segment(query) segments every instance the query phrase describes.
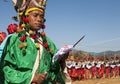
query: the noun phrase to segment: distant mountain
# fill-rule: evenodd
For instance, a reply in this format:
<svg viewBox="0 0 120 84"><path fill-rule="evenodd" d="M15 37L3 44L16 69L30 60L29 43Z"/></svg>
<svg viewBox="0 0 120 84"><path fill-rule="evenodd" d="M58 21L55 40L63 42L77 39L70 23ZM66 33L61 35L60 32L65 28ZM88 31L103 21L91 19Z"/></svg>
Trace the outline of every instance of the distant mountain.
<svg viewBox="0 0 120 84"><path fill-rule="evenodd" d="M74 54L75 56L81 56L81 55L84 56L85 54L89 54L90 56L97 56L98 57L98 56L103 56L106 55L106 56L110 56L111 57L111 56L115 56L115 55L117 56L120 57L120 50L119 51L104 51L104 52L99 52L99 53L96 53L96 52L86 52L86 51L81 51L81 50L74 50ZM83 55L84 54L84 55Z"/></svg>
<svg viewBox="0 0 120 84"><path fill-rule="evenodd" d="M104 56L105 55L110 56L114 56L115 55L120 56L120 51L106 51L98 53L92 52L86 52L89 53L90 55L97 56Z"/></svg>

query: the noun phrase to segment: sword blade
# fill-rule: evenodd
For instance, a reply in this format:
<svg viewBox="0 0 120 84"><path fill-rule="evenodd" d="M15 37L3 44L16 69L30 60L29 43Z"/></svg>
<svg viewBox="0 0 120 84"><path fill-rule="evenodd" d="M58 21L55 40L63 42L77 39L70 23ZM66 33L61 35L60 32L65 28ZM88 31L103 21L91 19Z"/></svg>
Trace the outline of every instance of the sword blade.
<svg viewBox="0 0 120 84"><path fill-rule="evenodd" d="M73 46L74 48L85 36L85 35L81 37Z"/></svg>

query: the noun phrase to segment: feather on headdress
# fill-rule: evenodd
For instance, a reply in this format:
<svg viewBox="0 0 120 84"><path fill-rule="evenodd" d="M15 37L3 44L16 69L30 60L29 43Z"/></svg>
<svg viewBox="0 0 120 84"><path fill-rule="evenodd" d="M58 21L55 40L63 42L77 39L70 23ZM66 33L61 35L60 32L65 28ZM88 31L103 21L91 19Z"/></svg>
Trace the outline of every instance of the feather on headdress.
<svg viewBox="0 0 120 84"><path fill-rule="evenodd" d="M34 7L36 7L44 10L46 7L46 1L48 0L12 0L13 2L14 7L17 12L18 12L18 10L23 12L24 11L29 8Z"/></svg>
<svg viewBox="0 0 120 84"><path fill-rule="evenodd" d="M36 8L44 12L45 12L46 4L47 0L12 0L14 8L15 8L16 12L17 12L21 15L20 16L22 15L20 14L25 15L26 10L28 13L30 10L28 12L27 9L34 8L32 9L33 11L35 7ZM16 21L20 21L19 17L20 18L21 17L17 16L13 16L12 19ZM26 15L28 14L27 12Z"/></svg>

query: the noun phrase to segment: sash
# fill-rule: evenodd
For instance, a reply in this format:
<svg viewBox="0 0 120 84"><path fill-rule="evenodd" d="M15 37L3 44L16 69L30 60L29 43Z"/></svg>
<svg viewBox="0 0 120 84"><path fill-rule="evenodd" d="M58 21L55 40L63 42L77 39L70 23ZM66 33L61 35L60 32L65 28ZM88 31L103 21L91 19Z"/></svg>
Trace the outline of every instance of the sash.
<svg viewBox="0 0 120 84"><path fill-rule="evenodd" d="M65 67L62 73L64 80L65 80L65 84L72 84L72 81L67 71L67 67Z"/></svg>
<svg viewBox="0 0 120 84"><path fill-rule="evenodd" d="M43 47L40 43L40 49L38 51L36 59L34 65L32 72L32 76L30 82L30 84L31 84L32 81L34 77L36 71L40 64L40 60L42 55ZM42 38L38 38L41 40L42 42ZM33 39L32 40L33 42Z"/></svg>

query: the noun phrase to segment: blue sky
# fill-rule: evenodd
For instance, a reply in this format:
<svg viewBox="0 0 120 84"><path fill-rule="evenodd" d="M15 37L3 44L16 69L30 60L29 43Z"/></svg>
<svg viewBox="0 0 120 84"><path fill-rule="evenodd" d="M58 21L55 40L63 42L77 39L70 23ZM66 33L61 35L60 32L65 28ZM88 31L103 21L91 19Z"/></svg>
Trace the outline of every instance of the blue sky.
<svg viewBox="0 0 120 84"><path fill-rule="evenodd" d="M86 35L84 39L75 47L75 49L82 50L90 52L99 52L107 50L114 50L112 51L120 50L120 0L48 0L47 5L45 19L46 17L46 28L45 30L47 34L54 42L58 48L59 48L64 45L69 45L73 44L78 40L84 35ZM11 16L17 15L14 9L13 8L11 0L6 0L9 2L4 2L4 0L0 0L0 31L6 31L7 26L12 23L16 23L11 19Z"/></svg>

